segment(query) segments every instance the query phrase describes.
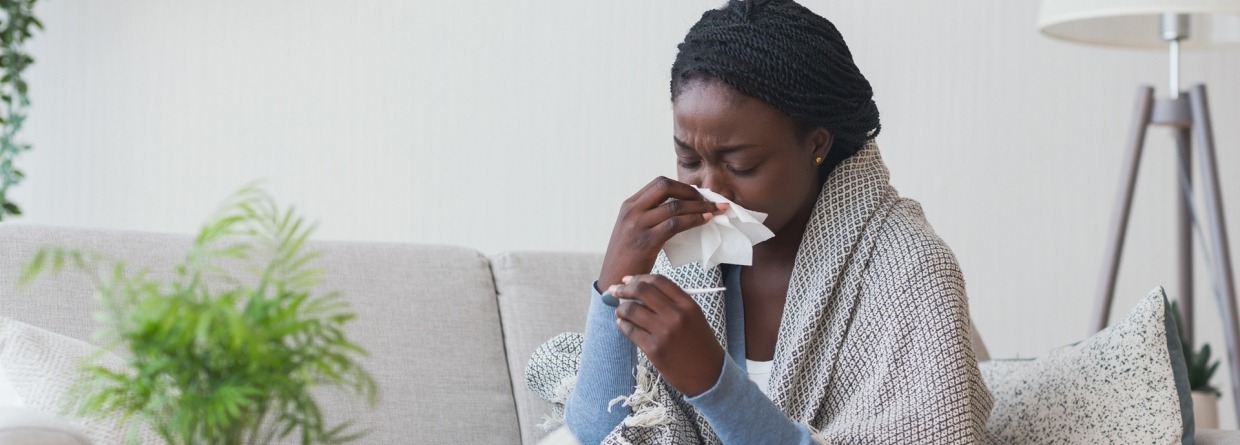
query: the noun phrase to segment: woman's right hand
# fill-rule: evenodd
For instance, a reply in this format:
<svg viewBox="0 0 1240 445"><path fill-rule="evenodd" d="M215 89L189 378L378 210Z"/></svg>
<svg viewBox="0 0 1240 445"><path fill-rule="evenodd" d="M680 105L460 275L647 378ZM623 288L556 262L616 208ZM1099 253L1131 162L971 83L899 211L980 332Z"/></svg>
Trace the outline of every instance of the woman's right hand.
<svg viewBox="0 0 1240 445"><path fill-rule="evenodd" d="M661 176L654 179L635 194L623 202L608 245L598 283L599 291L621 282L624 276L649 274L663 245L673 236L681 232L703 225L716 215L722 214L727 208L727 204L708 201L690 185Z"/></svg>

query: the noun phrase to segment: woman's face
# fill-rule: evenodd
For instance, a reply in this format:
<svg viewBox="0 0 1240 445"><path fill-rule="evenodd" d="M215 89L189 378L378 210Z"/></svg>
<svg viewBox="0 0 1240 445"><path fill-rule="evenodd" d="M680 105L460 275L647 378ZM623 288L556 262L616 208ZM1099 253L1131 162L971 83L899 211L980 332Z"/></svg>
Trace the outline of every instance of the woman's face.
<svg viewBox="0 0 1240 445"><path fill-rule="evenodd" d="M817 157L825 158L831 143L831 136L824 128L817 128L804 137L799 137L797 125L792 119L763 101L741 94L721 82L690 80L682 89L673 103L674 121L674 142L677 159L678 179L683 182L712 190L746 208L769 214L764 224L777 234L797 217L807 218L819 191Z"/></svg>

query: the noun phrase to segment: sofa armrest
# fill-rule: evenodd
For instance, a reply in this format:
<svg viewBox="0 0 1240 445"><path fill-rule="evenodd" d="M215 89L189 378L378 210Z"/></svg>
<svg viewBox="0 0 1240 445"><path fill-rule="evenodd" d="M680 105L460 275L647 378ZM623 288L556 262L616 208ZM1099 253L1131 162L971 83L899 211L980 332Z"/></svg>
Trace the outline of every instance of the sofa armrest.
<svg viewBox="0 0 1240 445"><path fill-rule="evenodd" d="M92 443L74 427L67 422L55 416L22 408L8 407L0 407L0 445L88 445Z"/></svg>
<svg viewBox="0 0 1240 445"><path fill-rule="evenodd" d="M1200 445L1240 445L1240 431L1229 430L1197 429L1195 437L1195 444Z"/></svg>

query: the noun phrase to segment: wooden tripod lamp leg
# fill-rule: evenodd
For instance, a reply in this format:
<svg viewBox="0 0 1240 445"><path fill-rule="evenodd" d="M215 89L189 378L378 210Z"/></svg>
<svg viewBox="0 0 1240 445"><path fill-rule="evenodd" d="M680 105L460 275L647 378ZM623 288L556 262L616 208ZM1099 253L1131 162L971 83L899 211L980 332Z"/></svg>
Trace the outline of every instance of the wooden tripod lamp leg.
<svg viewBox="0 0 1240 445"><path fill-rule="evenodd" d="M1090 334L1102 330L1107 324L1117 278L1129 216L1147 128L1150 124L1153 105L1153 87L1144 85L1138 88L1133 117L1124 158L1119 190L1119 195L1114 208L1110 234L1105 252L1104 264L1095 302Z"/></svg>
<svg viewBox="0 0 1240 445"><path fill-rule="evenodd" d="M1177 243L1178 285L1177 292L1174 296L1178 301L1182 325L1179 326L1185 344L1193 345L1195 313L1192 224L1193 213L1191 201L1193 196L1191 168L1192 164L1191 125L1173 128L1173 133L1177 149L1176 182L1175 187L1177 212L1176 217Z"/></svg>
<svg viewBox="0 0 1240 445"><path fill-rule="evenodd" d="M1217 290L1218 308L1223 320L1224 337L1227 348L1232 388L1232 400L1235 405L1237 415L1240 422L1240 359L1240 329L1237 322L1236 292L1217 166L1205 85L1198 84L1191 89L1190 95L1193 126L1198 142L1198 160L1201 166L1202 182L1201 187L1205 195L1206 216L1204 229L1209 232L1209 248L1213 261L1211 276Z"/></svg>

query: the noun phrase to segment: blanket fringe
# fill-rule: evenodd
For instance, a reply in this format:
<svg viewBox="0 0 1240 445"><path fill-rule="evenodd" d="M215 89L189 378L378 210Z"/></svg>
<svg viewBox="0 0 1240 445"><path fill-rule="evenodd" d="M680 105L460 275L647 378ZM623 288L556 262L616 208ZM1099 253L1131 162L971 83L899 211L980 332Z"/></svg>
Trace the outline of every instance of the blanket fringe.
<svg viewBox="0 0 1240 445"><path fill-rule="evenodd" d="M810 433L811 439L816 443L822 445L832 445L830 441L827 437L825 432L820 431L807 423L805 425Z"/></svg>
<svg viewBox="0 0 1240 445"><path fill-rule="evenodd" d="M564 407L577 383L577 374L572 374L562 379L553 390L553 395L550 401L554 407L551 413L543 416L543 422L537 426L545 431L551 431L557 429L565 424L565 411Z"/></svg>
<svg viewBox="0 0 1240 445"><path fill-rule="evenodd" d="M617 403L630 408L634 411L623 420L622 424L626 427L639 427L667 429L672 420L671 412L668 408L658 401L661 397L661 388L658 381L659 377L644 366L638 365L635 371L635 389L633 395L617 397L609 402L608 409L609 413ZM623 445L627 442L621 437L619 442Z"/></svg>

